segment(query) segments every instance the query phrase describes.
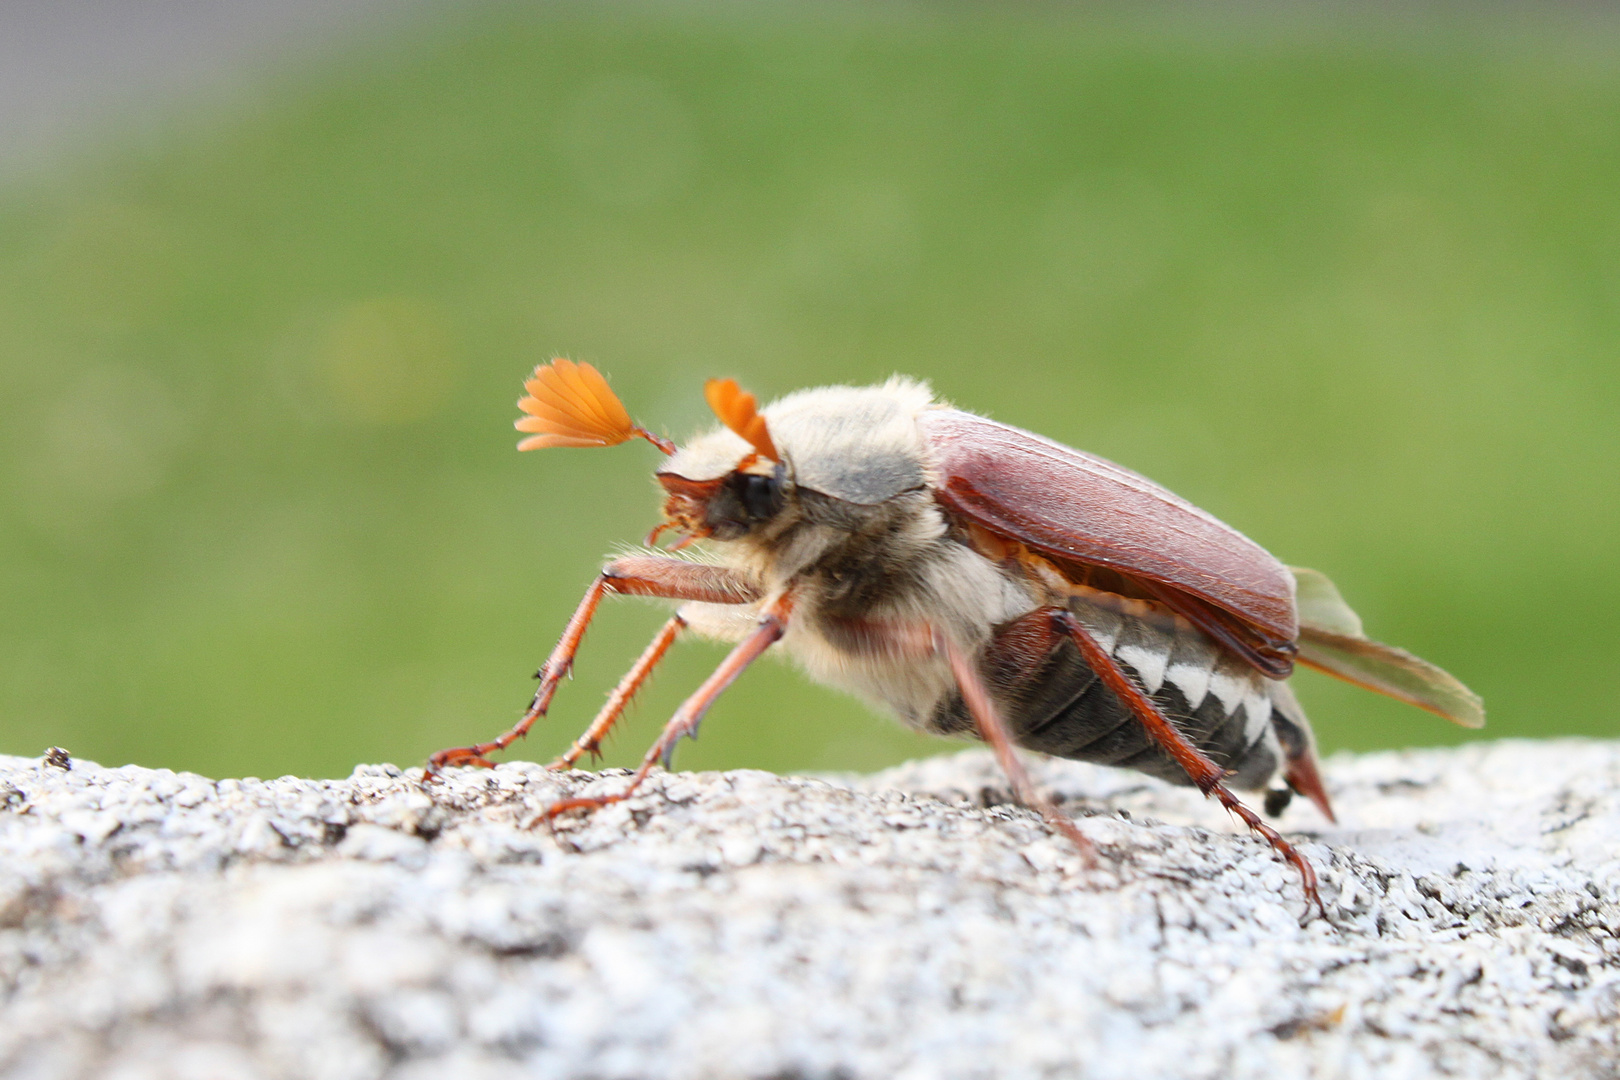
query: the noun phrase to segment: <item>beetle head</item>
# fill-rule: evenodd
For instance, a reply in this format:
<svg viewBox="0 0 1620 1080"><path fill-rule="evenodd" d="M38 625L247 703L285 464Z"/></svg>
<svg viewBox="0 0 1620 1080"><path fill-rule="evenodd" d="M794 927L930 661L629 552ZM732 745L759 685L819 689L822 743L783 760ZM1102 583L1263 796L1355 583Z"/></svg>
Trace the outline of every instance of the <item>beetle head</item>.
<svg viewBox="0 0 1620 1080"><path fill-rule="evenodd" d="M927 487L925 460L916 414L933 403L927 386L896 378L874 387L827 387L794 393L758 411L753 396L742 392L731 380L711 381L706 389L708 400L725 425L685 443L660 469L657 476L669 494L664 510L671 527L692 536L728 540L750 535L777 535L794 520L816 521L844 528L858 528L870 510L906 492Z"/></svg>
<svg viewBox="0 0 1620 1080"><path fill-rule="evenodd" d="M677 547L696 539L736 540L779 519L789 500L791 486L788 471L777 450L765 418L758 412L755 396L742 390L733 379L709 380L705 387L706 399L725 427L689 444L656 476L668 494L664 507L666 522L655 534L670 528L685 534Z"/></svg>

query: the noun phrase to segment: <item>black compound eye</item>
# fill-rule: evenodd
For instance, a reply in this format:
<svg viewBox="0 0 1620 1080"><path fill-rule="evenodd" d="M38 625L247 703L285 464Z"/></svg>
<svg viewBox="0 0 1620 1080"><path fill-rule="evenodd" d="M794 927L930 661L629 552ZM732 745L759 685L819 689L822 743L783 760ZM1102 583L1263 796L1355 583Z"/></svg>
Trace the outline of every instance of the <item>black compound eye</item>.
<svg viewBox="0 0 1620 1080"><path fill-rule="evenodd" d="M781 483L775 475L769 476L743 473L738 475L737 494L744 510L751 520L763 520L774 516L781 506Z"/></svg>

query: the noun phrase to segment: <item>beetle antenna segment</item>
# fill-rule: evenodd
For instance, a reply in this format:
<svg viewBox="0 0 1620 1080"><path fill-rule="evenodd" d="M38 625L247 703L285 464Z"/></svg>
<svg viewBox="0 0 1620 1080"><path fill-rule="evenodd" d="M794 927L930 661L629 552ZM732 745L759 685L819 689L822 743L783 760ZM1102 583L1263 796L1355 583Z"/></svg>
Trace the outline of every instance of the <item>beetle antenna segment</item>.
<svg viewBox="0 0 1620 1080"><path fill-rule="evenodd" d="M528 394L517 403L526 415L515 422L516 430L533 433L518 443L519 450L555 447L596 447L616 445L637 436L646 439L666 454L674 454L674 444L633 422L603 376L591 365L559 358L538 367L524 385Z"/></svg>
<svg viewBox="0 0 1620 1080"><path fill-rule="evenodd" d="M764 417L757 412L757 401L754 395L742 390L734 379L709 379L705 385L705 397L712 410L727 427L750 443L760 455L774 462L781 460L770 435Z"/></svg>

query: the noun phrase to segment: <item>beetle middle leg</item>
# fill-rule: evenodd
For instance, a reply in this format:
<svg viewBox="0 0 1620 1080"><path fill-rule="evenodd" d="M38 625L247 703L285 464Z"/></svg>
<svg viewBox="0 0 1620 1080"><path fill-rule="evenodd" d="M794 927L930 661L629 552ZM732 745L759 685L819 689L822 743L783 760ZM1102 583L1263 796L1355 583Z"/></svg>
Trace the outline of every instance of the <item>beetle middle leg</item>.
<svg viewBox="0 0 1620 1080"><path fill-rule="evenodd" d="M424 779L432 779L445 767L463 765L493 767L486 755L504 749L525 735L536 720L545 714L561 682L571 669L585 633L602 599L610 593L722 604L747 604L759 598L756 588L739 574L721 567L658 556L628 556L609 563L589 587L553 651L537 674L540 684L528 709L511 729L489 742L438 751L429 758Z"/></svg>
<svg viewBox="0 0 1620 1080"><path fill-rule="evenodd" d="M939 628L925 624L859 619L833 619L841 636L866 648L917 661L935 656L947 661L965 707L981 739L991 748L1019 803L1040 813L1047 823L1071 842L1081 854L1088 868L1096 865L1096 848L1069 816L1035 785L1019 756L1014 737L970 653ZM1029 630L1046 632L1045 625L1026 616L1015 622L1014 634Z"/></svg>
<svg viewBox="0 0 1620 1080"><path fill-rule="evenodd" d="M1049 825L1067 838L1080 852L1088 868L1096 865L1096 848L1072 820L1043 792L1035 786L1017 753L1012 736L971 658L945 634L935 631L931 635L933 649L945 657L981 736L991 748L1008 779L1019 802L1039 812Z"/></svg>
<svg viewBox="0 0 1620 1080"><path fill-rule="evenodd" d="M1075 642L1087 664L1135 715L1151 738L1184 769L1191 780L1206 796L1212 796L1263 838L1301 874L1306 899L1326 917L1326 911L1318 893L1316 873L1310 863L1273 828L1238 799L1225 785L1223 771L1177 729L1070 611L1054 607L1050 610L1053 623Z"/></svg>

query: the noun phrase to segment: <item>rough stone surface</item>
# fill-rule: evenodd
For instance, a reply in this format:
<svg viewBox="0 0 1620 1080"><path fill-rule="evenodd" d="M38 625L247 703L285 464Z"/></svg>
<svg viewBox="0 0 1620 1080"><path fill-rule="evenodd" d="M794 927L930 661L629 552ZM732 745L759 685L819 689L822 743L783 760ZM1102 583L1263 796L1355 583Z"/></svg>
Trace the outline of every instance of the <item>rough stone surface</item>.
<svg viewBox="0 0 1620 1080"><path fill-rule="evenodd" d="M525 764L457 773L425 793L416 770L364 765L346 780L212 780L157 770L0 758L0 1075L17 1078L610 1078L1249 1077L1618 1076L1620 1061L1620 744L1564 741L1333 758L1326 773L1344 822L1331 828L1303 803L1282 818L1321 873L1329 918L1305 920L1296 876L1198 796L1129 774L1052 761L1038 768L1105 853L1094 871L1007 795L987 755L976 751L846 780L782 778L758 772L658 775L636 800L547 829L523 827L537 810L565 793L615 790L624 774L552 774Z"/></svg>

